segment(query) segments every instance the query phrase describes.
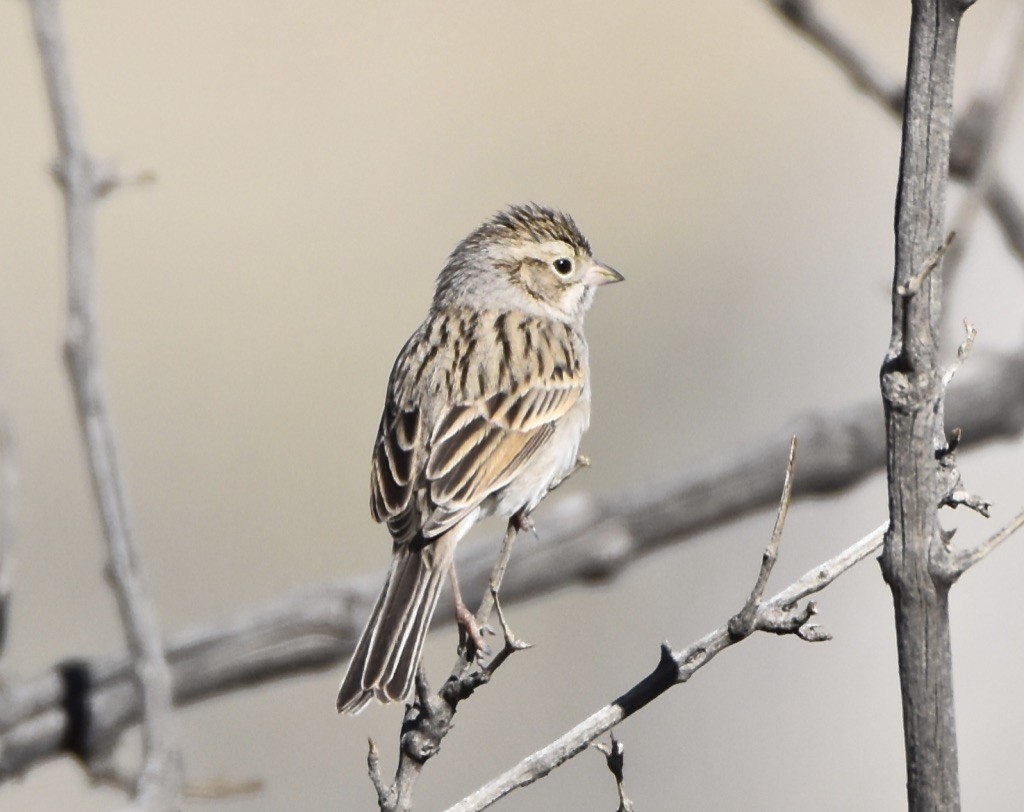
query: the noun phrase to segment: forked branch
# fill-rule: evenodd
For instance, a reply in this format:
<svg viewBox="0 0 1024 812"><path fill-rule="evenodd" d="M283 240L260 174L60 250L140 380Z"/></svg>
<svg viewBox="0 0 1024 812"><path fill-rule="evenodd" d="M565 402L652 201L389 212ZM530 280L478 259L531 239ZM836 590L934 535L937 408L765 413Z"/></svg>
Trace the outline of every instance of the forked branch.
<svg viewBox="0 0 1024 812"><path fill-rule="evenodd" d="M142 701L143 764L136 789L137 805L146 810L177 810L182 798L182 767L172 717L172 689L170 671L164 654L157 614L151 598L133 532L100 370L95 293L95 210L98 200L116 184L116 179L102 168L87 150L74 92L57 0L33 0L30 5L59 151L55 174L65 199L68 261L68 322L65 355L93 485L107 542L109 580L114 591L131 659L133 676ZM96 754L83 752L77 754L86 761Z"/></svg>
<svg viewBox="0 0 1024 812"><path fill-rule="evenodd" d="M685 682L719 653L745 639L756 629L780 634L796 634L809 642L829 639L809 622L816 612L811 602L801 608L800 601L825 588L844 572L879 548L885 529L883 525L838 555L807 573L800 579L766 602L756 597L763 589L777 556L777 542L791 495L794 437L787 473L787 482L776 519L776 528L761 565L752 595L738 614L728 622L682 650L674 651L666 644L662 645L659 662L653 671L624 694L589 717L552 743L529 756L449 809L448 812L475 812L486 808L506 795L541 778L585 749L623 720L651 702L674 685ZM753 600L755 607L749 623L741 619L751 614L749 608Z"/></svg>

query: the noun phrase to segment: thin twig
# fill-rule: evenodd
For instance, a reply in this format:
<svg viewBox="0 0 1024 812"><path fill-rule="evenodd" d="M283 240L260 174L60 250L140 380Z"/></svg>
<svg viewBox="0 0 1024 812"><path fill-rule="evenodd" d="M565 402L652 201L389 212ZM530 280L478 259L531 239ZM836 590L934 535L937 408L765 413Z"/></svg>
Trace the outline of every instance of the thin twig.
<svg viewBox="0 0 1024 812"><path fill-rule="evenodd" d="M494 606L503 635L504 646L483 668L489 677L514 653L531 648L533 645L518 638L511 629L503 612L496 592L492 592Z"/></svg>
<svg viewBox="0 0 1024 812"><path fill-rule="evenodd" d="M1013 520L990 537L985 541L971 548L959 551L945 550L945 555L933 556L932 567L932 572L934 576L950 584L959 579L965 572L983 559L997 547L1009 538L1024 525L1024 509Z"/></svg>
<svg viewBox="0 0 1024 812"><path fill-rule="evenodd" d="M616 782L619 806L616 812L635 812L635 806L625 793L623 772L624 768L624 746L611 732L609 746L599 742L594 742L591 746L604 754L608 768Z"/></svg>
<svg viewBox="0 0 1024 812"><path fill-rule="evenodd" d="M797 442L797 436L793 435L791 440L783 489L771 538L762 556L762 563L755 584L743 609L731 619L729 625L730 633L737 637L748 637L754 630L754 620L757 609L760 604L772 570L777 560L778 552L787 515L792 498Z"/></svg>
<svg viewBox="0 0 1024 812"><path fill-rule="evenodd" d="M87 151L74 91L57 0L33 0L30 5L59 151L56 173L65 198L67 227L69 325L64 349L94 489L104 527L108 551L108 573L116 598L142 703L143 763L135 794L139 807L151 810L176 810L181 804L183 775L172 714L172 684L162 645L159 624L132 531L125 490L107 410L99 359L95 293L95 209L98 198L109 190L111 182Z"/></svg>
<svg viewBox="0 0 1024 812"><path fill-rule="evenodd" d="M944 392L970 355L978 332L976 326L968 320L964 318L963 323L965 335L963 341L958 345L957 352L957 360L943 373L942 380L942 387Z"/></svg>
<svg viewBox="0 0 1024 812"><path fill-rule="evenodd" d="M478 812L515 790L532 783L575 756L616 725L675 685L686 681L719 653L740 641L732 636L727 623L677 653L663 645L661 658L655 670L624 694L595 713L547 746L537 751L448 809L447 812ZM757 613L757 628L769 631L781 631L781 618L801 614L795 607L799 601L825 588L844 572L869 556L881 546L887 525L882 525L836 556L817 567L761 605Z"/></svg>
<svg viewBox="0 0 1024 812"><path fill-rule="evenodd" d="M934 424L934 437L933 441L940 464L940 472L946 481L943 490L947 494L942 503L954 507L962 504L968 506L987 517L989 505L984 499L967 495L963 490L956 452L962 438L962 428L954 427L951 438L947 440L945 408L946 396L950 385L971 354L977 335L977 328L965 318L963 324L965 333L963 341L958 345L956 360L948 366L942 375L940 383L940 395L937 407L937 414Z"/></svg>
<svg viewBox="0 0 1024 812"><path fill-rule="evenodd" d="M475 617L477 623L480 628L484 628L489 624L490 616L507 569L510 560L513 547L519 532L519 527L514 518L509 520L498 557L492 569L488 582L488 589L485 591Z"/></svg>
<svg viewBox="0 0 1024 812"><path fill-rule="evenodd" d="M532 519L526 512L520 512L509 519L499 555L493 566L488 583L488 587L483 596L475 618L478 626L484 628L489 624L491 610L497 603L497 599L511 556L513 546L520 531L527 530L536 537L536 529ZM577 458L573 467L555 486L550 489L549 493L555 490L579 470L590 466L590 459L581 453Z"/></svg>
<svg viewBox="0 0 1024 812"><path fill-rule="evenodd" d="M929 257L920 271L914 275L904 284L897 285L895 289L898 295L904 297L910 297L915 295L934 270L941 264L946 253L955 242L957 235L956 231L950 231L941 246Z"/></svg>

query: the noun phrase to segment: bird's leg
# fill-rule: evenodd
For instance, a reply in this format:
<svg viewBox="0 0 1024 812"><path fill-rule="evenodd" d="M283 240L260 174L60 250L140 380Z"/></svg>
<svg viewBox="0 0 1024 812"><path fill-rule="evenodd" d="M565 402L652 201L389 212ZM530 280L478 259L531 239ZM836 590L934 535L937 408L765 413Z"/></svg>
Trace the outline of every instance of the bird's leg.
<svg viewBox="0 0 1024 812"><path fill-rule="evenodd" d="M450 573L454 598L456 606L456 618L460 631L460 647L464 647L468 661L490 653L490 648L483 639L481 632L481 624L486 623L492 609L511 554L512 545L519 532L529 532L537 534L528 510L525 507L510 517L499 557L492 570L489 585L489 591L484 597L478 613L475 617L462 600L453 561ZM485 625L484 629L493 632L489 627Z"/></svg>
<svg viewBox="0 0 1024 812"><path fill-rule="evenodd" d="M490 654L490 649L482 635L480 627L474 615L464 602L461 595L455 565L453 560L450 570L450 575L455 607L455 615L460 634L460 648L466 648L467 662Z"/></svg>
<svg viewBox="0 0 1024 812"><path fill-rule="evenodd" d="M529 513L524 509L510 516L509 525L516 533L521 532L528 532L536 535L536 529L533 521Z"/></svg>

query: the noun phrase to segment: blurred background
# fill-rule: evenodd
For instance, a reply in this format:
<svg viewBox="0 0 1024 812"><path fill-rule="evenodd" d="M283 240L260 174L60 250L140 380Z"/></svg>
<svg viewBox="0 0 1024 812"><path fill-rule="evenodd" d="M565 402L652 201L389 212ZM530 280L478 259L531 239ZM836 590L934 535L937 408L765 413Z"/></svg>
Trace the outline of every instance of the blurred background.
<svg viewBox="0 0 1024 812"><path fill-rule="evenodd" d="M102 205L98 224L99 306L106 383L134 517L165 631L170 634L318 580L380 570L389 560L389 539L368 513L368 459L392 358L425 314L435 277L450 249L484 217L508 203L534 200L567 209L627 283L603 291L588 319L596 407L584 447L594 465L566 488L602 494L662 481L679 468L785 431L792 416L878 398L877 373L889 336L893 208L900 128L760 2L413 4L243 2L147 4L110 0L63 4L68 42L89 147L123 171L152 170L156 183L120 191ZM820 596L821 622L836 638L823 646L765 636L749 639L618 729L626 748L626 789L639 809L901 809L906 799L891 599L875 564L867 561ZM4 679L32 676L62 658L122 651L124 638L103 575L104 554L60 352L66 318L62 203L47 171L56 151L26 3L0 3L0 388L12 411L22 475L13 623L1 665ZM536 648L509 661L495 684L469 702L418 786L418 809L445 807L587 716L651 670L662 639L680 647L724 622L746 598L774 518L766 511L641 561L613 582L510 608L512 627ZM393 769L401 710L374 707L353 720L333 713L341 667L202 704L179 713L189 781L263 779L260 794L187 806L244 812L375 808L364 760L368 734L380 742L385 771ZM1019 772L1024 634L1017 621L1024 543L1015 540L963 579L951 598L964 808L1014 811L1024 804ZM980 219L948 317L978 324L977 354L1020 346L1024 278L985 215ZM837 498L795 504L772 585L777 589L885 520L885 481L879 476ZM1018 441L963 454L968 487L996 502L993 520L950 514L964 544L982 539L1022 507L1022 446ZM121 808L123 794L90 787L78 765L62 759L0 788L2 811ZM599 753L589 753L499 805L503 810L610 810L615 786ZM820 4L892 79L903 75L910 4L875 1ZM1006 6L991 0L969 11L962 30L957 92L964 107ZM1024 127L1016 120L999 168L1024 200ZM455 634L449 626L428 639L426 665L437 676L451 666ZM474 535L496 541L503 527L493 519Z"/></svg>

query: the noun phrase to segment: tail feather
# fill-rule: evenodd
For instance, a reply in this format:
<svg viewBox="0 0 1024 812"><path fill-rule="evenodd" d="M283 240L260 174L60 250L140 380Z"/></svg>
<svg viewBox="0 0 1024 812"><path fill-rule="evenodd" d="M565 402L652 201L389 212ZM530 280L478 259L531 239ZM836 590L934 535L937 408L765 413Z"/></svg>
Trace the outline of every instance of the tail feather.
<svg viewBox="0 0 1024 812"><path fill-rule="evenodd" d="M372 628L366 647L362 679L365 684L381 686L388 682L394 671L394 661L396 656L408 643L415 619L425 599L428 584L432 574L421 554L405 547L397 550L384 588L379 613L368 622L367 630ZM356 654L361 654L357 646Z"/></svg>
<svg viewBox="0 0 1024 812"><path fill-rule="evenodd" d="M382 702L402 701L409 695L422 650L423 642L439 598L442 584L451 562L451 552L442 537L425 548L421 545L404 544L396 548L386 582L372 610L366 626L358 642L338 694L337 706L338 712L357 713L375 698Z"/></svg>
<svg viewBox="0 0 1024 812"><path fill-rule="evenodd" d="M417 668L420 662L424 641L443 586L443 572L436 577L431 578L427 585L426 592L417 612L410 622L410 635L403 645L395 650L392 657L391 677L385 686L385 691L391 699L399 700L405 698L410 693Z"/></svg>

